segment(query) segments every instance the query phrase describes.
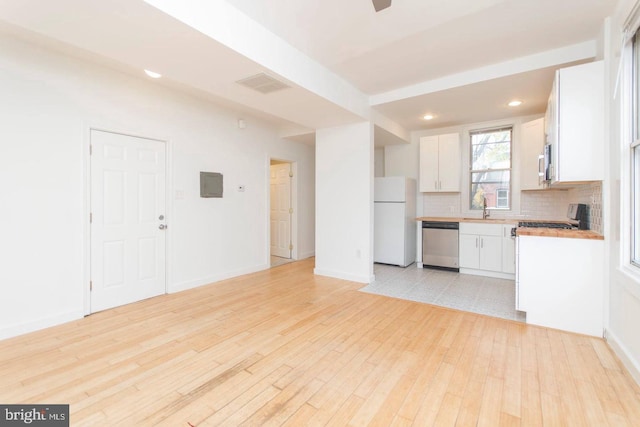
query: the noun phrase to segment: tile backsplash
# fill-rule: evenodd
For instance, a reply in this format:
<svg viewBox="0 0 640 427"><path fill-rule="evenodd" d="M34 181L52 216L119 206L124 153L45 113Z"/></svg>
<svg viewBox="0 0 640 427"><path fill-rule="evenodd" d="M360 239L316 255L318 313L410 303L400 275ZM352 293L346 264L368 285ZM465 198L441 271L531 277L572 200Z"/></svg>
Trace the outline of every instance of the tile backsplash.
<svg viewBox="0 0 640 427"><path fill-rule="evenodd" d="M596 182L578 186L570 190L569 191L569 203L582 203L587 205L587 210L588 228L602 234L603 232L603 219L602 196L602 182Z"/></svg>
<svg viewBox="0 0 640 427"><path fill-rule="evenodd" d="M461 197L459 193L423 193L423 212L424 216L437 217L459 216L461 212Z"/></svg>
<svg viewBox="0 0 640 427"><path fill-rule="evenodd" d="M602 205L602 182L595 182L578 185L570 189L557 190L553 189L537 191L527 191L521 192L520 207L520 212L502 212L492 211L491 216L495 218L509 217L514 218L552 220L567 220L568 203L582 203L587 205L588 228L599 233L603 232ZM460 216L462 212L461 205L461 193L423 193L423 216L442 217L451 217Z"/></svg>
<svg viewBox="0 0 640 427"><path fill-rule="evenodd" d="M524 218L548 220L563 220L567 218L566 216L569 202L568 195L569 190L546 190L542 191L527 191L521 193L521 214Z"/></svg>

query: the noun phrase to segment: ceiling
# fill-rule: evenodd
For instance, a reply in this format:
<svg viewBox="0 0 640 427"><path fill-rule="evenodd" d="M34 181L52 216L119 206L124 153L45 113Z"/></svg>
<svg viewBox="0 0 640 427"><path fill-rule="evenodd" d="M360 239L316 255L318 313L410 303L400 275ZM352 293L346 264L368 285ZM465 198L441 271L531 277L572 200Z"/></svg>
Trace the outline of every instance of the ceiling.
<svg viewBox="0 0 640 427"><path fill-rule="evenodd" d="M163 73L163 78L156 82L219 102L243 114L254 115L276 124L283 134L303 139L315 129L354 122L368 117L370 108L393 124L385 128L403 128L392 133L406 137L411 131L543 113L555 69L574 63L592 60L597 54L597 41L604 18L611 13L617 0L394 0L391 7L376 14L370 0L219 0L211 3L205 0L58 0L50 3L39 0L0 0L0 31L138 76L144 67ZM236 81L264 71L291 88L265 95L238 85ZM519 108L506 108L506 102L517 98L524 102ZM431 122L420 119L427 112L436 116Z"/></svg>

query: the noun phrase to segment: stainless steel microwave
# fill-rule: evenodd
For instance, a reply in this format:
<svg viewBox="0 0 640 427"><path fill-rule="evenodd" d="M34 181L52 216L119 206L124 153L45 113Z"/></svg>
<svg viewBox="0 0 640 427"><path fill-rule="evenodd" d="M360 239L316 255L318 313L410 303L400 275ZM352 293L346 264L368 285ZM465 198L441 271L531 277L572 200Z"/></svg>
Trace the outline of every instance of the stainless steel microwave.
<svg viewBox="0 0 640 427"><path fill-rule="evenodd" d="M552 180L553 176L552 150L552 145L547 143L544 147L544 163L543 161L544 168L542 172L542 181L546 182L550 182Z"/></svg>

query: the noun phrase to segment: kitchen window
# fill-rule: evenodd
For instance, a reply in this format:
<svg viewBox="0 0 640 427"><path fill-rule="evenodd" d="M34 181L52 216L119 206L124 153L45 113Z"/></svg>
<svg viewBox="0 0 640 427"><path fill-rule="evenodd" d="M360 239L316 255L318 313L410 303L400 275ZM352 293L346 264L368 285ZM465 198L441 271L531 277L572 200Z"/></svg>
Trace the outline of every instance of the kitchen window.
<svg viewBox="0 0 640 427"><path fill-rule="evenodd" d="M485 202L488 209L510 209L511 205L510 194L512 127L480 130L470 132L471 141L470 148L471 152L470 173L470 210L482 210Z"/></svg>

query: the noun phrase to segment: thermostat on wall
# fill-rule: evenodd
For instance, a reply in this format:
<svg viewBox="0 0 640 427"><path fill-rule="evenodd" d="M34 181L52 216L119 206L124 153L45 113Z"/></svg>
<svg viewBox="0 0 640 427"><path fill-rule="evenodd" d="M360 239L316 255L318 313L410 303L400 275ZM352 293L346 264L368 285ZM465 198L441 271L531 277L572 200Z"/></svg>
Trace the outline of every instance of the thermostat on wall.
<svg viewBox="0 0 640 427"><path fill-rule="evenodd" d="M200 172L200 198L223 198L223 176L221 173L213 172Z"/></svg>

